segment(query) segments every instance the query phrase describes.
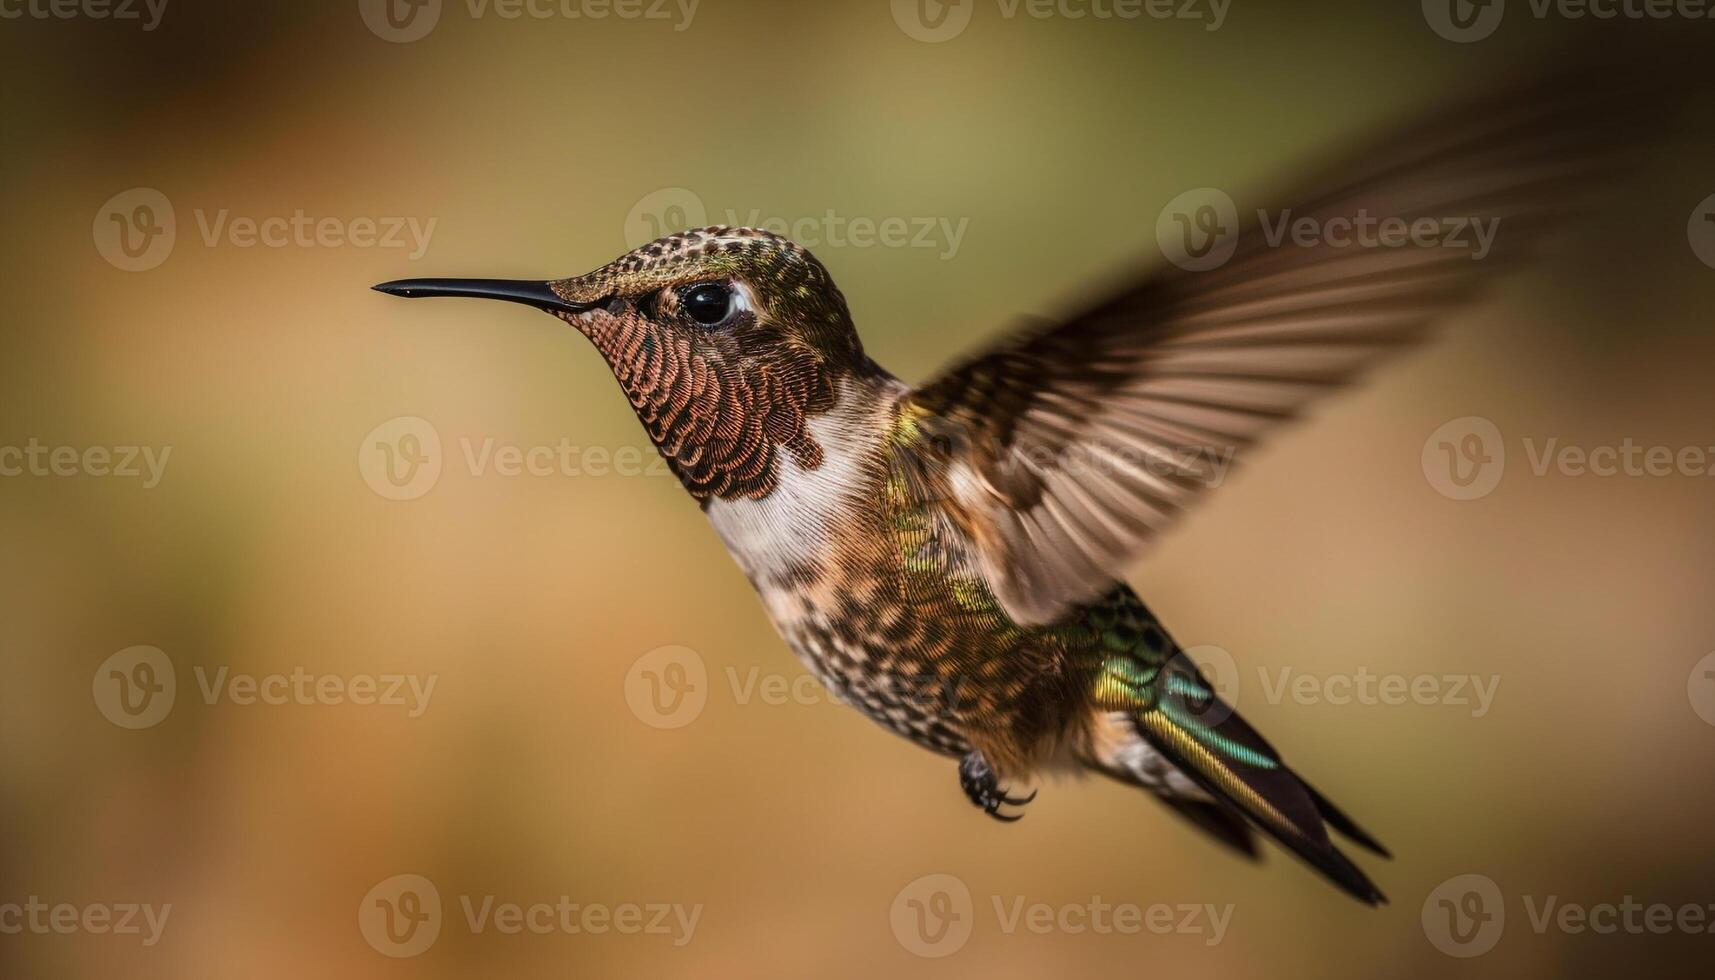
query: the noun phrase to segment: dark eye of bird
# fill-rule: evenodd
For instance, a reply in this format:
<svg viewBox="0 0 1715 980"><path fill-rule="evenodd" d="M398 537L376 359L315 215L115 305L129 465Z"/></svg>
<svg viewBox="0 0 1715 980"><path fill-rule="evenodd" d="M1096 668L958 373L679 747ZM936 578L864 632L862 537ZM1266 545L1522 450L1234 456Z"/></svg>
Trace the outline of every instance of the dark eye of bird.
<svg viewBox="0 0 1715 980"><path fill-rule="evenodd" d="M691 287L684 294L681 301L682 308L698 323L712 326L726 319L732 305L731 293L724 284L707 283Z"/></svg>

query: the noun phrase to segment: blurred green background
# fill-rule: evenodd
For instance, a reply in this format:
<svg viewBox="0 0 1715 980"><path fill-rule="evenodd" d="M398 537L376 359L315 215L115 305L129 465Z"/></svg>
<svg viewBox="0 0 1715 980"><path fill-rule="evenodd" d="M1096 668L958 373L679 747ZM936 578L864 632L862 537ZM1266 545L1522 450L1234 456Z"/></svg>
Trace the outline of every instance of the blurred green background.
<svg viewBox="0 0 1715 980"><path fill-rule="evenodd" d="M1103 782L1051 784L1016 826L985 820L959 794L952 764L894 738L810 686L695 506L659 470L504 475L482 462L497 447L592 447L625 457L649 445L598 357L553 319L496 303L401 304L367 286L410 275L557 277L593 269L675 219L795 221L846 292L872 355L908 380L1115 272L1156 262L1155 217L1181 190L1215 185L1258 207L1309 153L1554 53L1583 31L1631 39L1650 25L1541 21L1517 3L1492 36L1461 45L1439 37L1418 5L1232 3L1221 20L1007 16L1000 0L919 8L919 29L970 13L959 36L927 43L886 0L626 7L653 16L518 16L448 0L432 27L361 3L170 2L157 23L29 16L0 20L5 241L0 346L0 447L171 447L159 481L81 473L0 477L0 927L6 903L172 905L159 941L54 928L0 933L6 977L1088 976L1359 977L1695 975L1715 957L1715 934L1602 934L1531 922L1545 904L1715 904L1715 685L1698 662L1715 650L1715 479L1532 472L1530 446L1715 446L1715 274L1691 246L1715 182L1706 141L1677 149L1583 233L1450 324L1444 339L1270 446L1131 576L1183 643L1226 650L1238 666L1238 704L1298 768L1393 847L1397 860L1366 862L1393 905L1361 909L1274 851L1259 868L1221 854L1134 792ZM691 935L473 931L460 900L702 906ZM1017 901L1050 906L1211 904L1231 914L1223 935L1006 927ZM1503 480L1481 500L1449 500L1424 473L1424 441L1466 415L1493 420L1509 453ZM270 706L202 692L223 675L433 679L423 710L310 697ZM1482 956L1452 957L1436 944L1444 881L1482 874L1500 890L1505 930ZM159 649L177 674L171 712L136 730L111 722L110 656L140 645ZM404 873L431 881L444 909L437 939L411 958L360 923ZM1295 678L1432 677L1441 697L1398 704L1270 696L1282 669ZM439 482L388 498L374 444L425 425L441 445ZM953 875L953 941L911 936L927 875ZM641 699L672 663L690 666L700 694L664 728ZM852 220L932 225L929 247L848 242ZM246 246L242 222L299 215L329 234ZM426 245L345 240L413 218ZM1443 676L1499 685L1480 718ZM177 222L171 243L138 230L163 219L162 198ZM1679 22L1659 32L1708 41L1711 25Z"/></svg>

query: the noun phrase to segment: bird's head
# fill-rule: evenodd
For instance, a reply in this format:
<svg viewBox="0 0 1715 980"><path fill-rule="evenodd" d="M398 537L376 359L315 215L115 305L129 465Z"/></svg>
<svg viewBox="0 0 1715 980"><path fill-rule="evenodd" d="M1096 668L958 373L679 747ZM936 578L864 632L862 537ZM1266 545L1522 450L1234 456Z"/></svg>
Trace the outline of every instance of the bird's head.
<svg viewBox="0 0 1715 980"><path fill-rule="evenodd" d="M807 419L834 406L841 378L874 371L862 349L843 298L825 268L806 249L783 237L755 229L708 227L669 236L645 245L588 274L561 280L412 279L379 284L376 290L403 297L453 296L493 299L530 305L559 317L590 338L605 359L658 447L694 497L764 497L773 487L782 451L804 466L821 465L821 449L807 431Z"/></svg>

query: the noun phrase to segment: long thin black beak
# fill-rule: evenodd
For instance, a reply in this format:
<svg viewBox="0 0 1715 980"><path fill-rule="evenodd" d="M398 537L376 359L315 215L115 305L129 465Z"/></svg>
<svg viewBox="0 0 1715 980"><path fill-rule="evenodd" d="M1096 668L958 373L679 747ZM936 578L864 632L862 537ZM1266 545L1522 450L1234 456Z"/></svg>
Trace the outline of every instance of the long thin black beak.
<svg viewBox="0 0 1715 980"><path fill-rule="evenodd" d="M558 295L543 281L483 279L409 279L389 282L373 286L375 290L392 295L410 298L429 297L468 297L519 303L550 312L581 313L593 308L595 304L573 303Z"/></svg>

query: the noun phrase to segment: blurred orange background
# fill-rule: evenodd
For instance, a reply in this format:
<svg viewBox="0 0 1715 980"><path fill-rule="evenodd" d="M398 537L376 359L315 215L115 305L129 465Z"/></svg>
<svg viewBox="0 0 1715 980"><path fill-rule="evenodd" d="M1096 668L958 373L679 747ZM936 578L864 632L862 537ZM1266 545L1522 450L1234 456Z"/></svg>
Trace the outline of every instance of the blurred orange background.
<svg viewBox="0 0 1715 980"><path fill-rule="evenodd" d="M1006 16L999 0L920 6L917 33L969 13L964 31L942 42L914 37L907 2L735 3L540 6L541 17L448 0L431 27L358 3L172 4L156 23L26 15L0 23L5 222L0 447L151 447L160 477L29 474L0 478L0 820L0 927L8 903L172 906L156 939L48 927L0 933L4 975L33 978L1113 975L1275 977L1692 975L1708 968L1715 935L1535 928L1544 904L1715 904L1715 681L1703 676L1715 647L1715 478L1534 472L1542 446L1715 448L1715 272L1697 254L1698 210L1715 191L1706 140L1654 163L1647 191L1610 199L1600 220L1451 323L1443 339L1268 447L1130 577L1184 644L1224 650L1238 666L1238 704L1304 774L1388 843L1397 860L1365 864L1394 904L1364 910L1274 851L1257 867L1222 854L1134 792L1103 782L1050 784L1016 826L985 820L959 794L953 765L887 734L808 683L696 507L659 467L602 473L601 454L648 462L649 444L598 357L554 319L503 304L401 304L367 287L407 275L555 277L589 270L672 223L778 221L805 233L848 297L872 355L908 380L1113 272L1160 261L1152 230L1163 204L1190 187L1265 195L1310 153L1557 51L1574 28L1516 7L1490 38L1453 44L1413 5L1264 6L1237 0L1212 19ZM662 907L696 917L693 930L508 933L464 909L561 902ZM1445 422L1490 419L1508 451L1503 478L1480 500L1451 500L1425 470L1425 443ZM1444 882L1473 873L1501 893L1505 932L1480 956L1446 954ZM142 645L172 669L172 706L140 728L116 723L110 657ZM1223 932L1082 930L1059 910L1096 904L1224 909ZM426 878L443 906L436 936L419 951L374 932L401 874ZM373 454L377 432L438 440L438 481L399 490ZM1340 701L1323 681L1365 675L1433 679L1429 702ZM297 673L338 686L267 705L211 682ZM556 463L508 477L495 467L503 448L553 447ZM673 663L698 690L671 718L651 713ZM859 242L852 221L910 225L915 245ZM945 910L950 895L954 941L912 935L912 916ZM397 676L403 703L358 704L360 685ZM273 244L249 241L246 223L301 215ZM1007 923L1019 901L1056 910L1047 930ZM1270 695L1286 676L1318 678L1309 697ZM1485 709L1454 695L1451 677L1491 689ZM1630 37L1649 25L1589 25Z"/></svg>

